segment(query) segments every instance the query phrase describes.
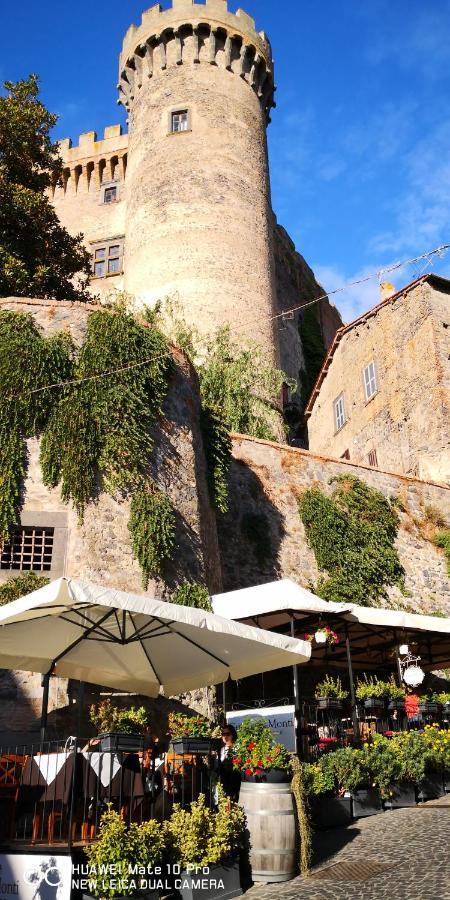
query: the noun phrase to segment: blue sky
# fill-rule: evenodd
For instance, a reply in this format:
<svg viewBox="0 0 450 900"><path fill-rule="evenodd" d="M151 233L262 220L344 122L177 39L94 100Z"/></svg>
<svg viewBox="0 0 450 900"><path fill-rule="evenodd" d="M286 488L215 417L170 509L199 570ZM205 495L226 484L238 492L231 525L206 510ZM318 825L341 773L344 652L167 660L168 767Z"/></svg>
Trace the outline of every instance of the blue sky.
<svg viewBox="0 0 450 900"><path fill-rule="evenodd" d="M277 101L269 131L273 202L275 212L328 291L399 259L410 258L450 240L450 0L285 0L281 3L274 0L228 0L233 11L241 4L270 36L276 63ZM80 131L95 130L101 135L103 126L125 120L122 108L116 105L117 60L122 38L130 23L138 22L146 1L78 0L77 5L24 0L19 4L9 2L3 11L0 44L0 77L16 80L33 70L41 75L43 99L60 117L56 136L77 138ZM378 282L374 280L335 297L346 321L377 301ZM397 288L430 268L450 278L450 252L441 259L405 268L391 276Z"/></svg>

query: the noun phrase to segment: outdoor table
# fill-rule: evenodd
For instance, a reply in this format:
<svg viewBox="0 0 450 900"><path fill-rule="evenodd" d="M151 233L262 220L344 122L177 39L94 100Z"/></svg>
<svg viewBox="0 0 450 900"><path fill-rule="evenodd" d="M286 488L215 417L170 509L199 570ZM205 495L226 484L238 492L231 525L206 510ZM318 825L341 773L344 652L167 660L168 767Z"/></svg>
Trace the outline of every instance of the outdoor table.
<svg viewBox="0 0 450 900"><path fill-rule="evenodd" d="M142 776L140 759L137 753L84 751L80 754L84 760L82 793L85 801L85 812L83 818L91 826L90 831L95 831L99 817L103 811L107 802L116 802L124 819L131 821L136 815L142 803L144 796L144 784ZM87 838L86 827L83 828L83 837Z"/></svg>
<svg viewBox="0 0 450 900"><path fill-rule="evenodd" d="M47 835L49 843L53 843L55 820L62 817L64 811L70 805L74 771L74 751L59 751L54 753L38 754L26 757L22 774L22 780L19 791L19 804L23 812L31 811L33 815L32 836L32 842L36 841L42 832L42 827L45 816L48 815L48 831Z"/></svg>

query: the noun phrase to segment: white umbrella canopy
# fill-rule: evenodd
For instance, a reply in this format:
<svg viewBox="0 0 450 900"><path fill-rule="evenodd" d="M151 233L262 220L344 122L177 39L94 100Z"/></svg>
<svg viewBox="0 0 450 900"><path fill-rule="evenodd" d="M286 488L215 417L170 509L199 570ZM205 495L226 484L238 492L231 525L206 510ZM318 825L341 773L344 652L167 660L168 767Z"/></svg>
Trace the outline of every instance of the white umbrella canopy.
<svg viewBox="0 0 450 900"><path fill-rule="evenodd" d="M68 578L61 578L45 587L0 608L0 666L67 677L154 697L162 691L168 696L193 689L255 674L307 662L311 652L310 643L244 625L203 611Z"/></svg>

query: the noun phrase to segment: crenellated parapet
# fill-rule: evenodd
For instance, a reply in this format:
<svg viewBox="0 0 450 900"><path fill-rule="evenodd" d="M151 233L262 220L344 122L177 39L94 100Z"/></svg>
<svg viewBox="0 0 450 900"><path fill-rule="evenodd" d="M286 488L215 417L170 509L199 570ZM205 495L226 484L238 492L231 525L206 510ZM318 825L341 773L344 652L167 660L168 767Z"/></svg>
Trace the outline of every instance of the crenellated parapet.
<svg viewBox="0 0 450 900"><path fill-rule="evenodd" d="M53 192L68 193L80 193L99 189L104 182L115 181L119 182L125 180L127 160L128 140L128 134L122 134L122 127L118 125L105 127L103 139L97 141L97 134L93 131L80 134L78 144L73 147L70 137L59 142L59 147L63 163L62 180L58 185L54 185Z"/></svg>
<svg viewBox="0 0 450 900"><path fill-rule="evenodd" d="M129 111L144 82L172 66L195 65L220 66L246 81L259 98L268 122L270 110L274 105L274 70L270 43L265 33L256 31L254 19L240 9L234 14L228 11L227 0L208 0L202 4L189 0L172 0L172 8L163 11L158 3L143 13L140 26L131 25L125 36L119 63L119 102Z"/></svg>

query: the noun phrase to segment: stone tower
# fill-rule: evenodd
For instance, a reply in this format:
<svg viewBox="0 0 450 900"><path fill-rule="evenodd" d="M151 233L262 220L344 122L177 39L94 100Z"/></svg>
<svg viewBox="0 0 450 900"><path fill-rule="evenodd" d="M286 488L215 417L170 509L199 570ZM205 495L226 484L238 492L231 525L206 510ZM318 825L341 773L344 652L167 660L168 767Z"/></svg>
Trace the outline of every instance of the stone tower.
<svg viewBox="0 0 450 900"><path fill-rule="evenodd" d="M264 344L274 360L279 356L271 317L277 311L272 217L266 136L274 90L271 49L266 34L256 32L254 20L241 10L232 15L227 8L227 0L208 0L201 5L189 0L172 0L172 8L162 12L159 3L143 13L141 26L131 26L124 39L119 68L119 93L129 117L126 214L125 218L124 287L139 300L151 304L168 296L178 297L189 317L204 332L227 322Z"/></svg>

